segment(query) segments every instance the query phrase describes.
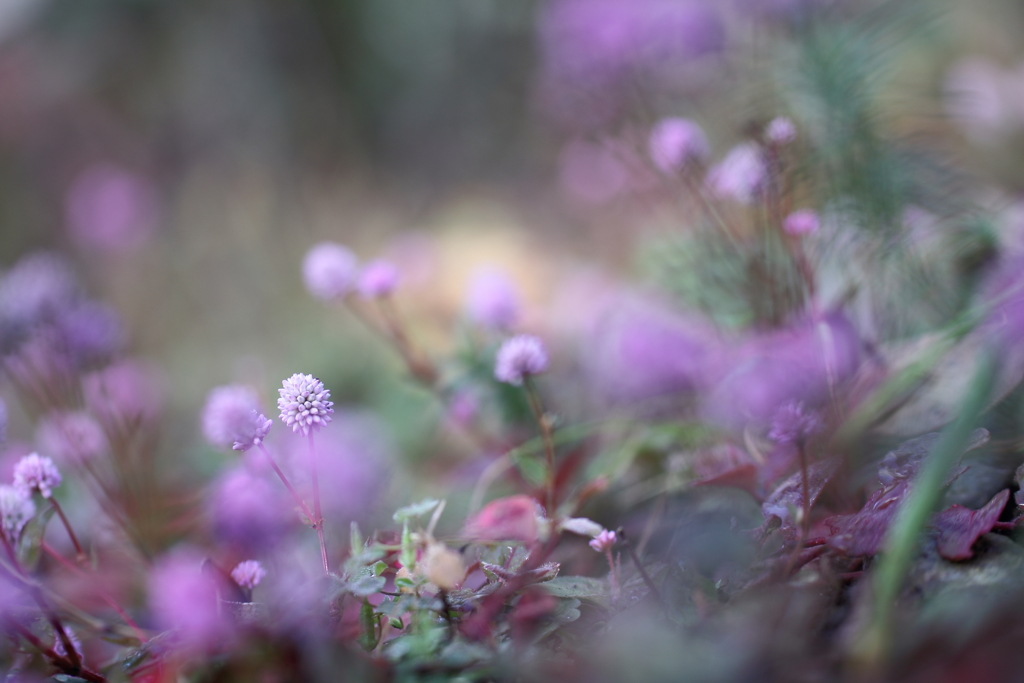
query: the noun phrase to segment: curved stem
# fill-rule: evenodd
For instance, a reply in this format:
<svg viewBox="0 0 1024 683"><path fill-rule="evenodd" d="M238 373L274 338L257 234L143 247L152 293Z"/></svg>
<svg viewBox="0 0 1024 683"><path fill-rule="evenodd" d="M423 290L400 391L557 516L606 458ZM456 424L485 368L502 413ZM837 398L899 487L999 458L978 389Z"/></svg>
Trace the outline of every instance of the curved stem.
<svg viewBox="0 0 1024 683"><path fill-rule="evenodd" d="M329 560L326 548L324 532L324 521L321 513L320 496L318 477L316 452L314 444L314 438L312 428L308 434L308 438L313 494L315 522L318 537L325 576L330 574Z"/></svg>
<svg viewBox="0 0 1024 683"><path fill-rule="evenodd" d="M273 469L306 517L312 524L314 528L316 527L317 519L293 487L283 472L276 463L276 462L261 442L258 447L271 465Z"/></svg>

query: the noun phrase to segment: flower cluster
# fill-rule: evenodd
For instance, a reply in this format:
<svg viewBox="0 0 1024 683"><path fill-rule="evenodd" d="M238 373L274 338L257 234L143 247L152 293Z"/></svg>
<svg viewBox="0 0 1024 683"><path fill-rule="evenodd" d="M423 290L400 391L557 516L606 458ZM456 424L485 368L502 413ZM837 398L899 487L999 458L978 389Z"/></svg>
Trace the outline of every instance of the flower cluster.
<svg viewBox="0 0 1024 683"><path fill-rule="evenodd" d="M543 373L548 368L548 358L547 353L540 339L531 335L518 335L505 341L498 350L495 363L494 376L499 381L515 385L521 385L526 377Z"/></svg>
<svg viewBox="0 0 1024 683"><path fill-rule="evenodd" d="M330 391L326 389L321 381L311 375L297 373L285 380L279 392L278 406L282 423L296 432L305 435L330 423L333 412L333 404L330 400Z"/></svg>

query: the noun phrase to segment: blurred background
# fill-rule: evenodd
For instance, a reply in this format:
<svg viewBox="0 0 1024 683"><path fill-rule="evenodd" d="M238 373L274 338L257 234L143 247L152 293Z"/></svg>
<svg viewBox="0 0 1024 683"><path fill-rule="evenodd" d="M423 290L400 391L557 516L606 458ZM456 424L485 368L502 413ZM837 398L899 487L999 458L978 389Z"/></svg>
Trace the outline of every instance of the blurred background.
<svg viewBox="0 0 1024 683"><path fill-rule="evenodd" d="M874 2L867 0L366 0L6 0L0 4L0 269L39 249L56 250L70 258L93 296L110 302L122 317L130 348L159 369L168 418L163 447L173 466L210 476L224 464L200 439L197 412L211 386L233 382L251 383L271 406L279 380L297 371L322 377L340 407L360 406L352 418L373 421L392 454L429 469L428 456L457 459L459 444L422 438L441 408L404 381L398 360L345 313L311 300L302 287L300 263L308 248L325 238L347 244L364 260L386 255L403 271L398 305L429 352L448 352L470 279L482 267L506 272L523 296L525 328L564 323L614 281L654 278L644 244L684 224L645 159L646 133L661 116L687 116L705 127L715 159L777 115L789 115L813 134L812 87L818 75L832 90L823 97L894 158L859 190L901 208L910 200L940 217L969 215L980 207L1020 223L1014 204L1024 185L1024 69L1024 5L1008 0ZM840 64L871 76L844 81L828 70ZM11 437L30 439L28 420L15 416Z"/></svg>

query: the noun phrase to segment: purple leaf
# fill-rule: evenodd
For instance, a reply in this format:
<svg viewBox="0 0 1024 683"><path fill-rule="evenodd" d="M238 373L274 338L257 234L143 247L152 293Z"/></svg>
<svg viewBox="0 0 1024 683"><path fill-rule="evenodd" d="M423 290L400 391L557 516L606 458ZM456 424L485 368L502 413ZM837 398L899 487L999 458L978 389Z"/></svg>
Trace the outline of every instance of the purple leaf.
<svg viewBox="0 0 1024 683"><path fill-rule="evenodd" d="M982 509L974 511L959 505L953 505L936 516L933 524L939 531L938 550L941 557L951 560L961 560L970 559L973 555L972 547L980 536L992 530L1009 499L1010 493L1008 489L998 492Z"/></svg>
<svg viewBox="0 0 1024 683"><path fill-rule="evenodd" d="M861 510L855 514L833 516L822 522L831 529L832 534L827 541L827 545L836 551L851 557L868 556L877 554L881 547L890 522L910 489L910 482L906 479L896 479L892 484L874 492Z"/></svg>

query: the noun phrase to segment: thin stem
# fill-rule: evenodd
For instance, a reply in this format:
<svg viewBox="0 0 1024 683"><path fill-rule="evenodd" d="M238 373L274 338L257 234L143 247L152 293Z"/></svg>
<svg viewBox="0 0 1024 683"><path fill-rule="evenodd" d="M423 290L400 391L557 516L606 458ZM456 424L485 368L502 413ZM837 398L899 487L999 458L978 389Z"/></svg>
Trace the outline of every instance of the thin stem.
<svg viewBox="0 0 1024 683"><path fill-rule="evenodd" d="M70 658L59 655L53 649L46 646L30 631L14 620L6 619L7 625L17 631L19 635L27 641L56 666L66 673L73 675L93 683L106 683L107 679L101 674L84 667L81 663L76 664L72 662Z"/></svg>
<svg viewBox="0 0 1024 683"><path fill-rule="evenodd" d="M317 524L317 519L293 487L283 472L276 463L276 462L261 442L258 447L271 465L275 472L295 501L299 506L306 518L310 520L315 529Z"/></svg>
<svg viewBox="0 0 1024 683"><path fill-rule="evenodd" d="M547 477L545 489L546 499L545 507L549 516L553 516L555 512L556 475L555 462L555 451L550 422L546 415L538 392L531 376L527 375L524 378L524 388L528 402L539 427L544 446L547 472Z"/></svg>
<svg viewBox="0 0 1024 683"><path fill-rule="evenodd" d="M78 561L82 562L86 561L87 557L62 508L55 497L48 499L63 524L76 551Z"/></svg>
<svg viewBox="0 0 1024 683"><path fill-rule="evenodd" d="M142 630L119 604L108 594L102 591L98 591L98 595L114 610L135 633L136 637L143 643L148 641L148 638ZM49 555L63 566L69 570L80 575L86 575L86 573L79 567L70 562L45 542L42 542L42 550Z"/></svg>
<svg viewBox="0 0 1024 683"><path fill-rule="evenodd" d="M316 452L314 444L314 438L312 429L309 430L308 438L314 506L315 524L318 537L325 576L330 574L329 561L326 546L324 532L324 521L321 513L320 496L318 477Z"/></svg>
<svg viewBox="0 0 1024 683"><path fill-rule="evenodd" d="M810 510L811 506L810 499L808 465L806 452L803 441L799 440L797 444L800 466L802 497L802 515L798 541L783 573L784 577L789 575L793 570L805 546L810 530Z"/></svg>
<svg viewBox="0 0 1024 683"><path fill-rule="evenodd" d="M613 603L617 603L619 599L621 592L618 576L617 567L613 557L611 547L605 548L605 556L610 568L610 578L611 596Z"/></svg>
<svg viewBox="0 0 1024 683"><path fill-rule="evenodd" d="M624 545L629 555L645 584L658 603L663 606L665 604L662 600L659 592L641 562L628 538L624 529L620 527L616 532L616 536Z"/></svg>

